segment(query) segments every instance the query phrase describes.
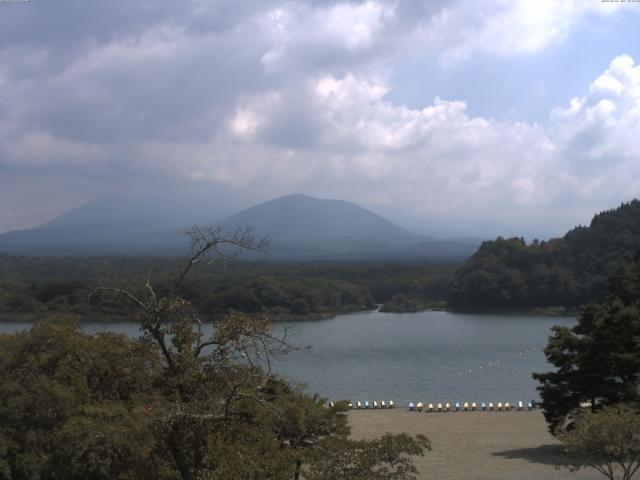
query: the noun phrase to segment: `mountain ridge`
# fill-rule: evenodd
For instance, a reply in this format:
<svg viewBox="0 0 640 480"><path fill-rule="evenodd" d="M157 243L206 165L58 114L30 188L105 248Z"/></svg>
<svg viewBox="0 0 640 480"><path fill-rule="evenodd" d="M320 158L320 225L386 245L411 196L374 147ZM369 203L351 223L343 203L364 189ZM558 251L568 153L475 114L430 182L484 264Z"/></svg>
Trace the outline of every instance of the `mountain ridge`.
<svg viewBox="0 0 640 480"><path fill-rule="evenodd" d="M237 228L251 227L257 237L267 236L272 240L267 255L249 255L248 258L290 259L317 259L447 257L469 256L475 248L474 243L436 240L407 231L389 220L354 203L336 199L320 199L298 193L275 198L229 215L221 215L225 211L224 204L214 211L207 205L180 205L161 197L144 198L138 204L130 197L97 200L81 207L69 210L53 220L35 228L0 234L0 252L31 255L90 255L178 256L187 253L189 244L185 233L192 224L210 224L230 230Z"/></svg>

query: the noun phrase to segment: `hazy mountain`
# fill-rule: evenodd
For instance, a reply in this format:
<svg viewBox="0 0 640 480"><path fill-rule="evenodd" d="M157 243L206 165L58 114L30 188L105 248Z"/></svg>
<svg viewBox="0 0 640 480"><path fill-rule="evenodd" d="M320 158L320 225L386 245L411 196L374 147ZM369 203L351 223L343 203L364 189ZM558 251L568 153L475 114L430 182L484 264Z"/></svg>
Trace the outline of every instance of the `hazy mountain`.
<svg viewBox="0 0 640 480"><path fill-rule="evenodd" d="M275 199L249 208L216 223L225 227L252 226L259 235L268 234L271 238L291 240L300 239L349 238L372 241L385 240L406 240L419 238L418 236L405 230L386 219L353 203L340 200L314 198L303 194L294 194Z"/></svg>
<svg viewBox="0 0 640 480"><path fill-rule="evenodd" d="M353 203L340 200L314 198L306 195L295 194L278 198L244 210L216 223L228 229L252 227L257 236L266 236L270 237L269 256L276 258L386 259L399 258L469 256L479 243L473 243L441 240L437 241L410 232L374 213Z"/></svg>
<svg viewBox="0 0 640 480"><path fill-rule="evenodd" d="M134 197L105 198L71 210L44 225L31 229L11 232L0 235L0 251L23 254L85 255L106 254L147 255L180 255L187 251L186 229L193 224L215 224L229 230L252 226L257 236L270 236L269 252L260 258L285 259L387 259L398 258L467 256L478 246L475 242L435 240L409 232L386 219L353 203L340 200L319 199L299 194L274 199L225 217L225 203L196 202L191 198L159 195Z"/></svg>
<svg viewBox="0 0 640 480"><path fill-rule="evenodd" d="M84 255L107 254L127 254L131 255L152 254L175 254L183 251L188 247L183 231L189 225L211 223L230 213L221 202L214 202L206 195L180 195L172 192L161 194L116 196L99 199L66 212L49 222L35 228L10 232L0 235L0 251L23 254Z"/></svg>
<svg viewBox="0 0 640 480"><path fill-rule="evenodd" d="M129 222L140 221L142 229L146 230L149 225L153 224L165 229L175 229L198 223L212 223L233 212L227 203L216 197L214 192L209 194L201 191L194 193L164 192L160 193L140 195L128 195L105 197L68 211L49 222L37 228L54 228L83 225L88 225L94 223Z"/></svg>

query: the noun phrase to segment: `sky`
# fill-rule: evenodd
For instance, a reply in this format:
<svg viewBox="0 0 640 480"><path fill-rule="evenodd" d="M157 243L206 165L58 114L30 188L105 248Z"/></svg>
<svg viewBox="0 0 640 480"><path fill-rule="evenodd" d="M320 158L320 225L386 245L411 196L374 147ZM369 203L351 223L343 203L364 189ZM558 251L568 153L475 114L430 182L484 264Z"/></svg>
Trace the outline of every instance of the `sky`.
<svg viewBox="0 0 640 480"><path fill-rule="evenodd" d="M574 225L588 223L595 213L640 196L640 3L593 0L416 0L321 1L221 0L141 1L0 0L0 232L40 225L68 209L102 197L138 192L201 191L222 192L217 201L244 207L294 192L353 201L419 233L476 236L520 233L541 238L562 234Z"/></svg>

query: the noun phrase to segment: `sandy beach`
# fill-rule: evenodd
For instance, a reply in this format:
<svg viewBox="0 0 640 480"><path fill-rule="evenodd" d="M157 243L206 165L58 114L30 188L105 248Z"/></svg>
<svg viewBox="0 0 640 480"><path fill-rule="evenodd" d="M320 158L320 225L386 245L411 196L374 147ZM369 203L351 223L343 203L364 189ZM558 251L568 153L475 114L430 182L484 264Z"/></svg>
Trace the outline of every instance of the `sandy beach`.
<svg viewBox="0 0 640 480"><path fill-rule="evenodd" d="M433 450L415 461L422 479L449 480L592 480L605 478L593 470L582 470L576 473L556 468L559 463L559 444L547 431L547 427L541 412L468 412L428 413L410 412L402 408L390 410L355 410L348 413L354 438L367 438L378 437L386 432L397 433L423 434L431 440Z"/></svg>

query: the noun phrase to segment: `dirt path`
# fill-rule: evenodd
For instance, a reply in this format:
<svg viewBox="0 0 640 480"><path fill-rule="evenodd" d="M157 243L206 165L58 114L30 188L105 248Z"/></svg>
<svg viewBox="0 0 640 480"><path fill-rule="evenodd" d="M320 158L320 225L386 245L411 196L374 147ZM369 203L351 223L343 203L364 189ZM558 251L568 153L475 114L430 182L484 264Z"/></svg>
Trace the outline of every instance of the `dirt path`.
<svg viewBox="0 0 640 480"><path fill-rule="evenodd" d="M605 479L599 473L587 469L574 474L565 469L557 469L559 454L558 444L548 432L541 412L497 412L489 413L475 412L425 413L409 412L403 409L388 410L365 410L348 412L353 436L357 438L377 437L387 432L396 433L425 434L432 442L433 451L416 460L422 479L445 480L587 480Z"/></svg>

